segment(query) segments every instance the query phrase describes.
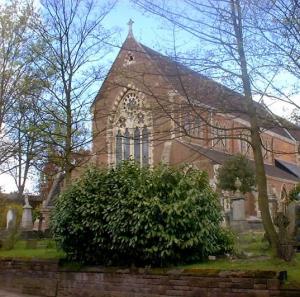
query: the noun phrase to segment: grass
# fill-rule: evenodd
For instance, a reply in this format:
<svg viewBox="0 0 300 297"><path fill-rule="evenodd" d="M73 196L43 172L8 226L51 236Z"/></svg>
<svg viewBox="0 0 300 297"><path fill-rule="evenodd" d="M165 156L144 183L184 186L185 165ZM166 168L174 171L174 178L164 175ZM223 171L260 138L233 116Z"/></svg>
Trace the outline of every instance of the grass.
<svg viewBox="0 0 300 297"><path fill-rule="evenodd" d="M264 270L287 271L288 275L288 278L285 284L287 286L300 288L300 253L296 254L294 258L291 262L286 262L277 258L272 257L268 244L264 239L262 233L248 233L238 237L237 239L235 248L237 257L230 259L219 259L212 261L183 266L183 268L189 269L194 268L201 269L209 269L234 270Z"/></svg>
<svg viewBox="0 0 300 297"><path fill-rule="evenodd" d="M8 250L0 249L0 258L9 258L7 257L19 258L34 259L32 258L45 259L59 259L64 257L64 253L57 248L53 240L38 240L29 244L25 241L18 241L13 249Z"/></svg>
<svg viewBox="0 0 300 297"><path fill-rule="evenodd" d="M297 254L293 261L288 263L282 260L277 259L273 258L267 259L259 259L255 258L245 259L233 259L235 260L222 259L201 263L183 266L183 268L189 269L193 268L204 269L210 269L233 270L270 270L281 271L286 270L288 273L288 278L286 284L291 286L300 287L300 254Z"/></svg>

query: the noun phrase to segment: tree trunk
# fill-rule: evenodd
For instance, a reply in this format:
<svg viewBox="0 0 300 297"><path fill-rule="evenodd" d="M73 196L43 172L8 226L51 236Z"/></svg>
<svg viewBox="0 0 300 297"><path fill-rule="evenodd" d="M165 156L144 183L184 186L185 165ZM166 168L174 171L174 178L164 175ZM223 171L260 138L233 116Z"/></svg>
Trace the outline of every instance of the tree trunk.
<svg viewBox="0 0 300 297"><path fill-rule="evenodd" d="M251 133L251 141L254 157L257 187L258 191L258 202L261 213L262 221L265 230L270 240L273 251L277 254L279 243L278 236L271 218L269 210L267 187L267 183L263 157L261 147L261 142L259 125L256 110L252 96L252 93L250 79L248 72L243 40L242 23L240 4L239 0L231 0L232 18L234 27L238 50L244 92L246 104L250 119Z"/></svg>

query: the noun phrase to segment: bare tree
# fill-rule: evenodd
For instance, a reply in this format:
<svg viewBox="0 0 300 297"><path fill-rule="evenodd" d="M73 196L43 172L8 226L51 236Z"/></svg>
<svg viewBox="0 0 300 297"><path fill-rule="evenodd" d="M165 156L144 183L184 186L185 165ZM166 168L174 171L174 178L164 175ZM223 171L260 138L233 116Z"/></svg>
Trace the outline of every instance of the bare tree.
<svg viewBox="0 0 300 297"><path fill-rule="evenodd" d="M299 98L297 101L297 96L299 96L300 63L299 59L300 49L300 5L298 0L279 0L277 1L264 1L264 4L260 1L254 2L256 7L254 17L256 26L263 38L266 44L270 49L270 64L279 67L279 79L269 83L271 84L267 96L275 101L279 101L295 109L296 114L300 109ZM287 85L286 83L287 78L291 82ZM264 14L264 19L258 16Z"/></svg>
<svg viewBox="0 0 300 297"><path fill-rule="evenodd" d="M14 153L2 166L3 171L11 175L15 182L19 198L23 197L25 186L30 176L36 173L36 169L38 169L43 162L44 152L46 148L44 143L42 140L45 135L43 132L44 123L39 122L39 116L36 112L36 107L39 103L38 101L43 90L43 82L40 82L38 90L34 90L34 86L31 81L29 86L31 95L28 93L23 93L22 97L18 98L18 102L14 106L14 111L15 115L13 120L8 124L10 127L10 132L8 135L9 139L14 143Z"/></svg>
<svg viewBox="0 0 300 297"><path fill-rule="evenodd" d="M109 51L107 44L113 33L105 29L102 24L104 19L114 6L116 1L105 1L100 4L96 1L78 0L45 0L41 2L41 15L42 21L35 25L36 31L42 43L46 45L45 49L36 48L38 54L42 56L42 62L37 63L40 69L47 69L45 76L52 75L52 80L47 89L47 94L44 98L44 103L38 113L41 121L49 123L44 129L47 134L46 142L60 158L59 165L65 173L65 183L69 185L71 178L71 172L74 167L74 155L87 145L91 139L89 131L89 109L93 92L94 83L102 79L106 69L102 59Z"/></svg>
<svg viewBox="0 0 300 297"><path fill-rule="evenodd" d="M266 94L280 70L281 65L274 65L270 59L270 49L262 40L264 39L260 29L254 24L259 16L254 1L233 0L207 1L188 0L180 1L157 1L135 0L134 3L143 10L159 17L172 27L174 36L172 58L192 67L195 71L203 72L227 85L233 90L242 94L238 101L233 99L234 106L221 99L218 105L214 107L213 112L231 115L245 115L251 127L235 127L231 137L238 137L249 143L252 148L257 181L258 201L262 216L263 226L270 239L273 250L280 254L279 240L269 212L266 174L264 166L262 132L278 125L278 121L265 111L263 107L254 101L254 97L258 95L262 97ZM187 110L192 110L200 116L206 114L202 119L216 133L210 137L221 140L228 138L225 131L232 131L232 127L226 128L212 125L208 115L212 110L204 104L201 109L194 107L196 102L202 102L195 92L192 96L183 77L186 73L179 70L173 74L178 76L177 82L184 92ZM178 29L188 33L197 45L196 51L189 51L184 55L178 50L176 36ZM219 98L239 97L239 95L229 91L225 87L220 89L218 94ZM185 133L193 137L185 127L179 117L173 117L174 122ZM167 114L172 117L170 110Z"/></svg>
<svg viewBox="0 0 300 297"><path fill-rule="evenodd" d="M32 1L25 1L12 0L0 5L0 134L1 139L0 164L9 159L14 154L15 150L14 144L9 137L12 127L11 123L15 117L15 105L24 92L24 86L30 81L32 74L31 68L36 57L31 50L35 45L35 40L31 25L33 20L37 18Z"/></svg>

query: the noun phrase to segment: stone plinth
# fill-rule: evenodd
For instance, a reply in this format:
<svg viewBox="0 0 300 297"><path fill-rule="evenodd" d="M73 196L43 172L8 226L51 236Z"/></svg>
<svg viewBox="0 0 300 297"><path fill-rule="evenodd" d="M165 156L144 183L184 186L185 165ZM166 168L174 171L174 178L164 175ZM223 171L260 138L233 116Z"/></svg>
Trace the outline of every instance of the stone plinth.
<svg viewBox="0 0 300 297"><path fill-rule="evenodd" d="M235 221L243 221L246 219L245 210L245 198L243 197L235 197L233 198L232 199L232 220Z"/></svg>
<svg viewBox="0 0 300 297"><path fill-rule="evenodd" d="M22 220L21 221L21 226L20 226L22 230L27 231L31 231L33 229L32 212L32 208L31 206L26 204L23 208Z"/></svg>
<svg viewBox="0 0 300 297"><path fill-rule="evenodd" d="M248 223L246 220L245 203L245 199L243 195L239 190L240 186L239 184L239 180L237 179L236 185L237 189L235 196L231 198L232 219L230 223L230 226L234 231L239 232L243 232L247 230L248 230Z"/></svg>
<svg viewBox="0 0 300 297"><path fill-rule="evenodd" d="M50 206L46 206L48 207L45 207L41 209L42 218L41 229L39 230L44 231L49 229L50 221L50 214L52 210L55 207Z"/></svg>

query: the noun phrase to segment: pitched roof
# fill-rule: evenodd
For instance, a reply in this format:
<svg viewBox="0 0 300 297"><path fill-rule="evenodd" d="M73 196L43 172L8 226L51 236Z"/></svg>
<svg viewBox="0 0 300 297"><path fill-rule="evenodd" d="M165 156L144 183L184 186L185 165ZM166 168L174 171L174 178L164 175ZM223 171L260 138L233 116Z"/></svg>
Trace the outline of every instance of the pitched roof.
<svg viewBox="0 0 300 297"><path fill-rule="evenodd" d="M163 75L169 82L173 88L182 96L188 98L192 102L196 104L202 105L217 112L230 114L249 122L249 119L246 103L242 94L234 91L229 88L186 66L136 41L133 35L129 34L122 46L118 55L118 58L122 50L143 53L147 55L156 66L158 73ZM289 134L279 121L261 104L254 102L257 114L263 128L271 131L287 138L294 140L294 138L300 141L300 128L295 130ZM107 84L108 78L111 72L119 69L115 69L116 58L92 105L101 97L101 92L105 84Z"/></svg>
<svg viewBox="0 0 300 297"><path fill-rule="evenodd" d="M223 165L226 160L233 156L233 155L225 153L211 149L205 148L201 146L193 144L188 144L184 142L179 142L186 146L198 152L202 155L214 162L216 164L218 164ZM296 177L292 174L273 165L267 164L265 164L265 167L266 175L272 177L279 178L296 182L300 182L300 179ZM254 167L255 165L253 160L249 160Z"/></svg>
<svg viewBox="0 0 300 297"><path fill-rule="evenodd" d="M295 164L294 164L284 161L277 159L275 159L275 165L280 168L286 171L287 171L293 175L299 178L300 178L300 167Z"/></svg>
<svg viewBox="0 0 300 297"><path fill-rule="evenodd" d="M211 108L218 112L230 114L240 118L248 122L249 120L246 103L244 99L244 96L213 80L195 71L176 61L153 50L142 44L139 44L157 65L164 75L172 85L174 89L178 91L183 97L187 97L191 102L201 104ZM261 126L278 134L287 138L291 139L291 135L286 130L266 108L261 104L254 102L259 120L261 121ZM300 128L299 130L299 137L300 135Z"/></svg>

